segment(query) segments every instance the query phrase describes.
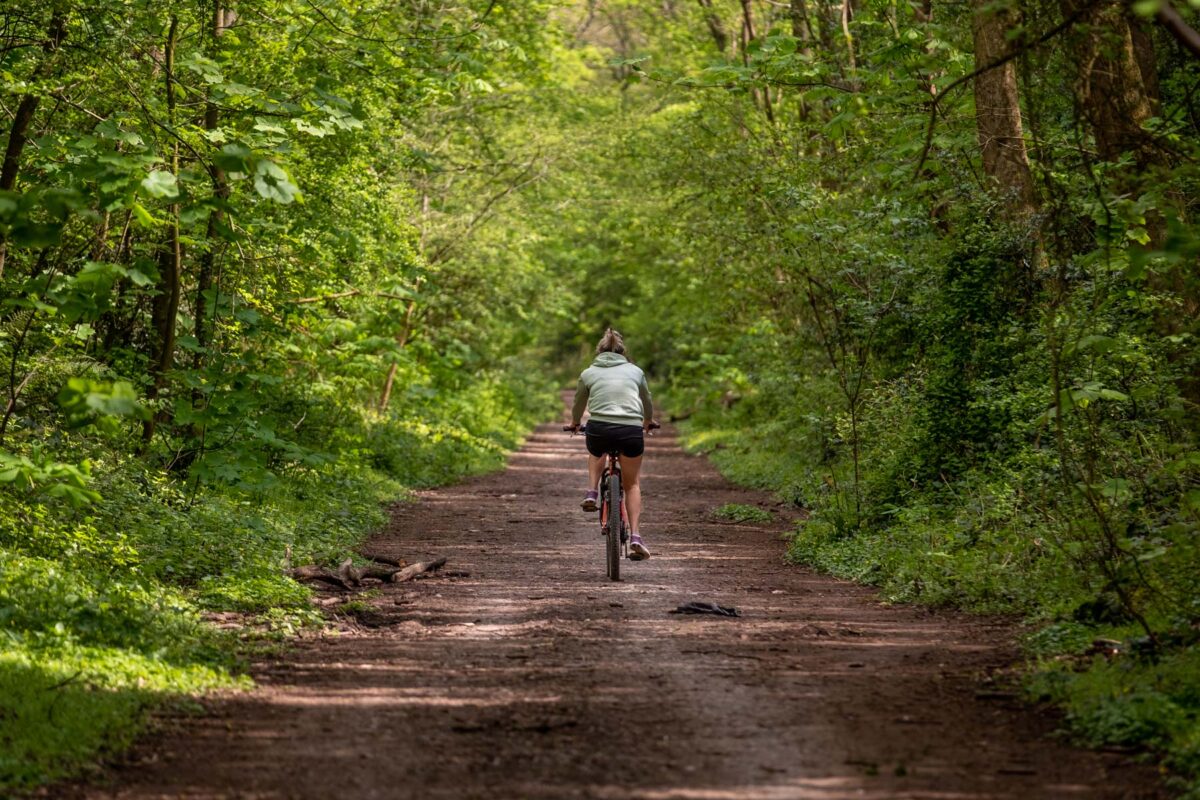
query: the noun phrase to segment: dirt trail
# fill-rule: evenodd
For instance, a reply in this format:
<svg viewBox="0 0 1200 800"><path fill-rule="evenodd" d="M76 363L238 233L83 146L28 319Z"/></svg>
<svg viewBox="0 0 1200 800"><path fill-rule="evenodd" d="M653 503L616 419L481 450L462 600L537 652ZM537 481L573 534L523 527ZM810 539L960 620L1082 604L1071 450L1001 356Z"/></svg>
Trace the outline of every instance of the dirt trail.
<svg viewBox="0 0 1200 800"><path fill-rule="evenodd" d="M470 577L436 577L386 589L360 623L344 625L341 635L304 641L280 660L255 666L259 690L216 700L208 717L185 721L143 745L99 787L64 790L65 796L96 798L593 798L665 800L891 798L1162 798L1152 770L1127 764L1116 755L1084 752L1047 738L1052 723L986 684L985 676L1015 659L1009 631L994 622L915 608L881 606L872 591L784 565L780 536L788 520L758 527L717 522L709 512L726 502L751 503L779 512L765 495L732 487L705 460L685 455L668 434L651 440L645 474L648 511L644 525L653 560L627 564L619 585L604 580L602 543L593 520L577 508L583 476L582 441L561 434L557 425L542 427L502 473L422 494L419 503L397 507L392 525L373 540L372 551L409 558L443 555ZM694 598L739 607L742 619L669 615L666 611Z"/></svg>

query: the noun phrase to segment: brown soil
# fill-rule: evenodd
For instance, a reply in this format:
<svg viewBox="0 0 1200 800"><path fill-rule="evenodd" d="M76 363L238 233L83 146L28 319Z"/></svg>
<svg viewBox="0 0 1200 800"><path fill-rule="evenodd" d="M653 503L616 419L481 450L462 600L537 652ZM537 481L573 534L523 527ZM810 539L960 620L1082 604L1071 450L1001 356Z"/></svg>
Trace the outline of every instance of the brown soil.
<svg viewBox="0 0 1200 800"><path fill-rule="evenodd" d="M366 614L339 618L337 634L305 639L280 659L255 665L256 690L212 700L209 715L172 724L107 773L102 786L62 789L62 796L94 798L583 798L677 800L813 798L1165 798L1152 771L1115 754L1083 751L1049 736L1055 724L1046 715L1022 707L994 676L1018 659L1009 624L962 615L881 604L873 591L786 565L780 534L789 528L788 512L763 495L727 484L705 460L684 454L668 434L651 440L645 468L647 563L626 562L621 584L606 581L596 518L579 511L584 450L554 426L541 427L505 472L422 494L418 503L397 506L391 525L369 544L373 552L411 559L447 555L451 573L385 588ZM776 515L771 525L736 525L713 518L712 509L730 502L759 505ZM669 615L668 610L694 599L740 608L742 618Z"/></svg>

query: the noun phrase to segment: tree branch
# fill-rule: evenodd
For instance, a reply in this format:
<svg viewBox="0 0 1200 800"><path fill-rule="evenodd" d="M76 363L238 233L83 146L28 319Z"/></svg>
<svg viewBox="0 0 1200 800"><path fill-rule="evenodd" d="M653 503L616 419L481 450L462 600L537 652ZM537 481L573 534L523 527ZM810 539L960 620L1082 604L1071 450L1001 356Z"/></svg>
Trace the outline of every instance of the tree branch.
<svg viewBox="0 0 1200 800"><path fill-rule="evenodd" d="M1181 45L1195 56L1200 58L1200 33L1190 26L1167 0L1162 0L1162 4L1156 14L1156 21L1167 30Z"/></svg>
<svg viewBox="0 0 1200 800"><path fill-rule="evenodd" d="M1043 44L1071 27L1103 0L1092 0L1076 10L1062 21L1034 40L1020 44L1005 54L963 76L956 79L946 86L930 103L929 118L923 148L913 176L919 177L930 150L940 104L951 92L982 74L1002 66L1023 54Z"/></svg>
<svg viewBox="0 0 1200 800"><path fill-rule="evenodd" d="M359 288L323 295L296 299L291 301L292 304L309 304L344 298L364 295L368 296L399 300L411 300L410 296L403 295L385 292L365 292Z"/></svg>

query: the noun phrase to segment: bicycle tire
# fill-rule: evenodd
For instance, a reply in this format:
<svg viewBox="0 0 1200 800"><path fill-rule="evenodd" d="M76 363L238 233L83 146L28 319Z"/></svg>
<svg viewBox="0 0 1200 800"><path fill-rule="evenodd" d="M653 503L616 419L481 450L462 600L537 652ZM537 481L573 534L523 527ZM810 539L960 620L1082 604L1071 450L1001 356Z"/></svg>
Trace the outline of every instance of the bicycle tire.
<svg viewBox="0 0 1200 800"><path fill-rule="evenodd" d="M621 487L619 475L613 474L608 477L608 489L605 500L607 504L606 551L607 575L613 581L620 581L620 575L621 529L622 525L621 512Z"/></svg>

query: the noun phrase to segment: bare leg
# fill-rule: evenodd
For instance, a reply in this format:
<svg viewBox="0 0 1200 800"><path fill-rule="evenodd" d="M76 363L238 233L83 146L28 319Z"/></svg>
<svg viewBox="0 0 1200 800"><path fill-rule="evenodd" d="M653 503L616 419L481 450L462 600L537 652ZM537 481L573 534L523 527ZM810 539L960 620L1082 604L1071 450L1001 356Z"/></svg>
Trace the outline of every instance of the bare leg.
<svg viewBox="0 0 1200 800"><path fill-rule="evenodd" d="M589 453L588 457L589 485L590 489L598 491L603 468L604 458L594 456Z"/></svg>
<svg viewBox="0 0 1200 800"><path fill-rule="evenodd" d="M640 529L639 525L642 508L642 499L640 487L640 470L642 462L642 456L634 458L622 456L620 460L622 471L622 485L625 495L626 512L628 513L631 533L638 533Z"/></svg>

